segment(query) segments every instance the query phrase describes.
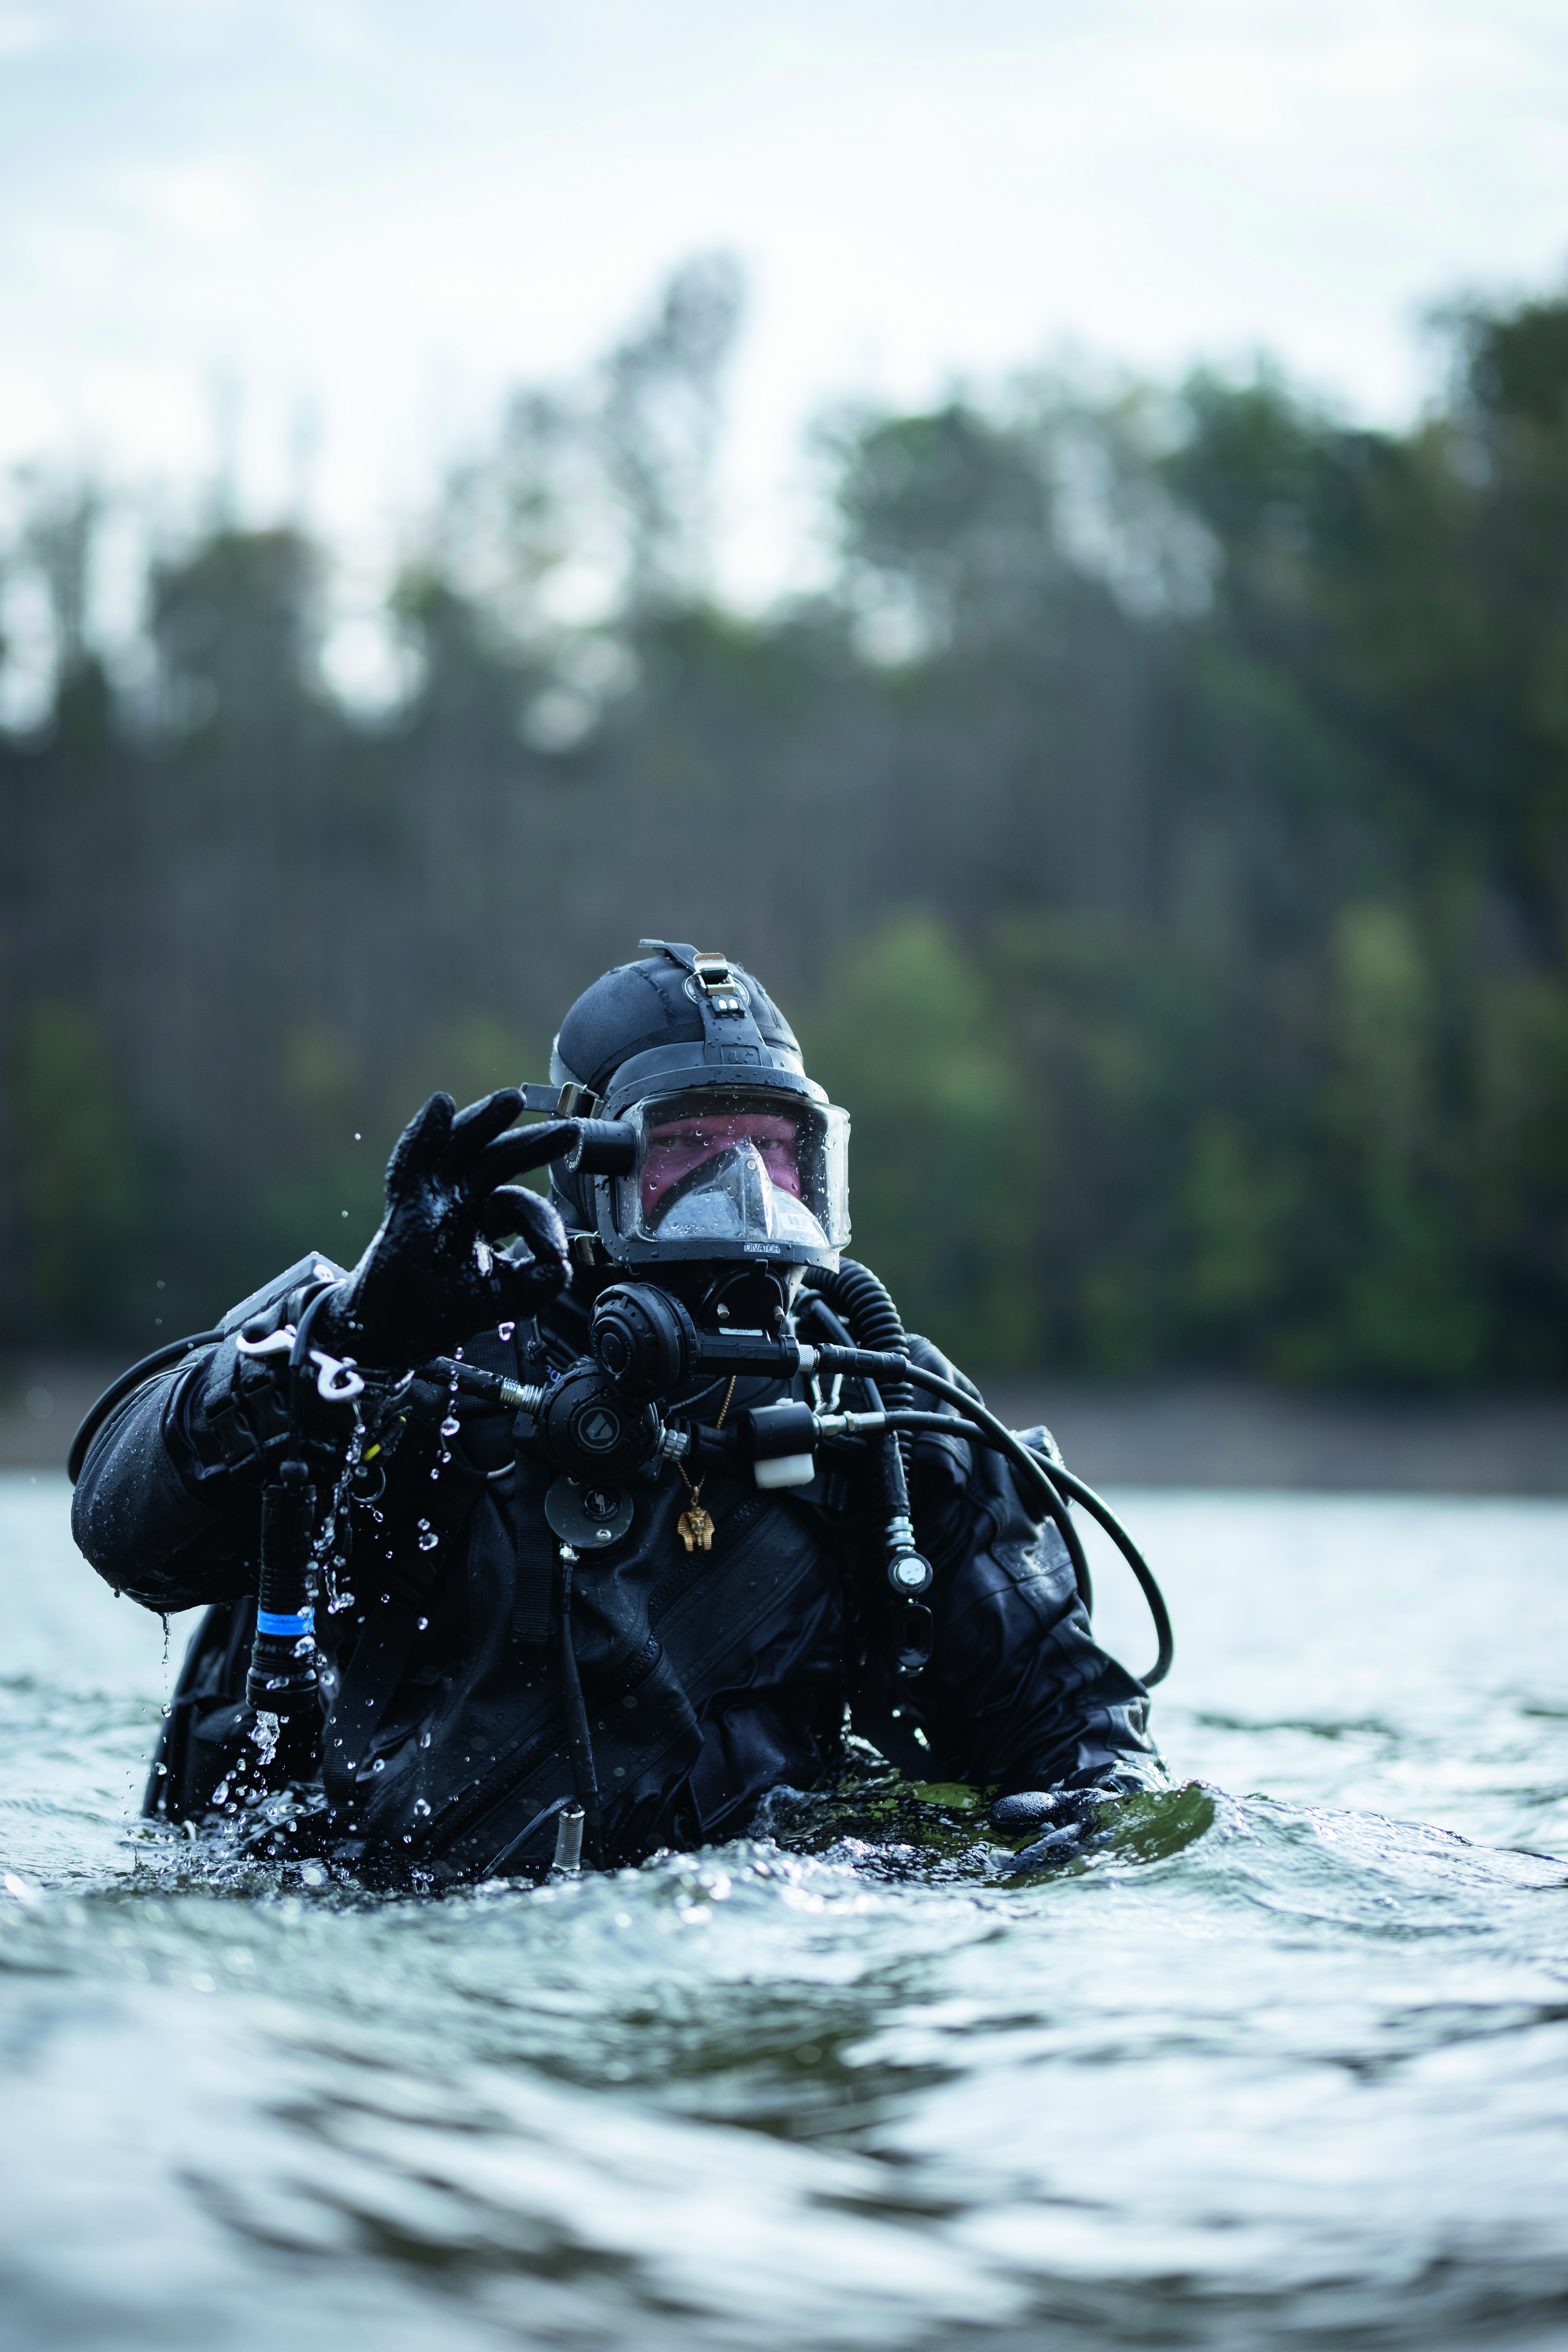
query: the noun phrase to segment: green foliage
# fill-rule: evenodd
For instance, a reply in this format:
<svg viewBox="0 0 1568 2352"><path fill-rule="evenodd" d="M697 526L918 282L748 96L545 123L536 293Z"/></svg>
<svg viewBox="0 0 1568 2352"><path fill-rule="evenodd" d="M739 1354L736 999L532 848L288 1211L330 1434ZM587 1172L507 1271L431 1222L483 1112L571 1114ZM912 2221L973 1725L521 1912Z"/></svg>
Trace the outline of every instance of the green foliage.
<svg viewBox="0 0 1568 2352"><path fill-rule="evenodd" d="M1037 1209L1039 1152L1035 1126L984 980L945 929L928 916L900 917L839 958L804 1036L810 1070L851 1113L854 1244L891 1288L910 1328L941 1335L945 1344L991 1365L1030 1362L1039 1343L1036 1298L1017 1276L1031 1239Z"/></svg>
<svg viewBox="0 0 1568 2352"><path fill-rule="evenodd" d="M695 264L581 385L527 389L443 497L388 611L413 681L403 707L358 724L325 693L319 669L322 556L294 531L223 528L149 568L148 636L129 693L90 638L99 496L39 476L7 563L53 616L59 679L48 722L0 743L0 948L17 1018L5 1075L0 1313L13 1330L143 1328L152 1273L192 1326L312 1244L352 1256L374 1226L386 1150L431 1087L465 1097L545 1070L546 1043L574 993L647 933L696 939L752 961L799 1023L812 1066L852 1113L855 1244L891 1284L910 1321L983 1370L1037 1362L1126 1375L1191 1363L1345 1383L1568 1377L1568 300L1457 314L1447 391L1408 433L1357 431L1269 371L1092 400L1051 383L917 415L845 413L825 432L839 570L814 601L760 619L716 610L704 593L719 385L739 294L728 264Z"/></svg>
<svg viewBox="0 0 1568 2352"><path fill-rule="evenodd" d="M56 1328L67 1333L89 1331L118 1320L134 1276L140 1272L143 1199L129 1122L116 1090L110 1050L101 1024L91 1012L69 1003L48 1002L26 1007L16 1024L10 1093L18 1141L17 1195L30 1232L32 1294Z"/></svg>

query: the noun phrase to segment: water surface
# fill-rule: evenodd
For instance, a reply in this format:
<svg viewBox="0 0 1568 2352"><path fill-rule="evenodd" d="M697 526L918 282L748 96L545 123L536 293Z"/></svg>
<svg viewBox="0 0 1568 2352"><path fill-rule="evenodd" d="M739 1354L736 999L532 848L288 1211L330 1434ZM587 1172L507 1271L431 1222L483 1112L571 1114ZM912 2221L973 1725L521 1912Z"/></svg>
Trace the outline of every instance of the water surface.
<svg viewBox="0 0 1568 2352"><path fill-rule="evenodd" d="M372 1899L135 1824L143 1759L170 1676L160 1624L102 1591L69 1547L62 1480L0 1482L0 1572L7 1633L0 1691L0 2014L8 2089L0 2164L0 2273L8 2339L23 2346L736 2347L1410 2346L1563 2345L1568 2327L1568 1505L1141 1493L1121 1499L1173 1598L1180 1656L1155 1721L1182 1792L1128 1809L1087 1865L1021 1885L951 1793L909 1794L869 1778L838 1800L781 1802L768 1835L560 1889L487 1888L441 1902ZM1121 1570L1098 1553L1101 1633L1136 1666L1152 1645Z"/></svg>

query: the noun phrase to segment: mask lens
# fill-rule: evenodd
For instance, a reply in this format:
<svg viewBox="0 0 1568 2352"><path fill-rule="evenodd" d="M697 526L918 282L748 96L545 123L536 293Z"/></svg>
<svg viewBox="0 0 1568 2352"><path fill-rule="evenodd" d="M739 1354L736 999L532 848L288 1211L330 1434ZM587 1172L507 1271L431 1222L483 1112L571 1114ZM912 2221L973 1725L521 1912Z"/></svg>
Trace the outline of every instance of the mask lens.
<svg viewBox="0 0 1568 2352"><path fill-rule="evenodd" d="M653 1098L637 1107L638 1154L637 1171L616 1183L620 1231L648 1240L759 1244L785 1254L792 1245L815 1251L837 1247L848 1236L844 1160L848 1121L843 1113L777 1095L732 1095L710 1089L678 1097Z"/></svg>
<svg viewBox="0 0 1568 2352"><path fill-rule="evenodd" d="M682 1187L691 1190L690 1180L727 1153L740 1150L755 1156L766 1182L799 1201L801 1194L797 1122L793 1118L765 1112L693 1112L660 1122L647 1133L640 1173L640 1203L645 1223L655 1226L671 1194Z"/></svg>

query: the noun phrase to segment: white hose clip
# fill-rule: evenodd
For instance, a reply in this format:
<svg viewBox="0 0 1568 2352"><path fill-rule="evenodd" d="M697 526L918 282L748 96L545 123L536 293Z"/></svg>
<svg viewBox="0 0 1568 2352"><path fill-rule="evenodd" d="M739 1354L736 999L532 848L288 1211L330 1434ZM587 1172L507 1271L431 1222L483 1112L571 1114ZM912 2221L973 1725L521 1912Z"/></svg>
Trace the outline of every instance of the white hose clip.
<svg viewBox="0 0 1568 2352"><path fill-rule="evenodd" d="M259 1340L252 1341L241 1336L237 1339L237 1351L241 1355L258 1357L291 1352L296 1336L295 1326L286 1325Z"/></svg>
<svg viewBox="0 0 1568 2352"><path fill-rule="evenodd" d="M354 1368L354 1359L337 1360L318 1348L309 1350L310 1360L318 1367L317 1387L319 1395L330 1403L347 1402L363 1392L366 1382Z"/></svg>
<svg viewBox="0 0 1568 2352"><path fill-rule="evenodd" d="M316 1383L318 1393L327 1403L346 1403L364 1392L365 1381L354 1368L354 1359L335 1359L321 1349L308 1349L309 1360L318 1368ZM241 1337L237 1340L237 1351L242 1355L257 1358L292 1353L297 1335L294 1325L287 1325L260 1339L253 1341Z"/></svg>

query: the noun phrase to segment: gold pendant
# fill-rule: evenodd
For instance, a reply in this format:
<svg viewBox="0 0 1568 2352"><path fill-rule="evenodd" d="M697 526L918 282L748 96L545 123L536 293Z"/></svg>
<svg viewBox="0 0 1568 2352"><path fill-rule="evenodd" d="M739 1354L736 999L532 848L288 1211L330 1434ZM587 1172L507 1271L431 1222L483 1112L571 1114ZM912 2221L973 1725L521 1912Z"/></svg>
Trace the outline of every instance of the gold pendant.
<svg viewBox="0 0 1568 2352"><path fill-rule="evenodd" d="M714 1529L714 1525L708 1512L697 1502L679 1517L678 1526L689 1554L700 1549L706 1553L710 1549Z"/></svg>

